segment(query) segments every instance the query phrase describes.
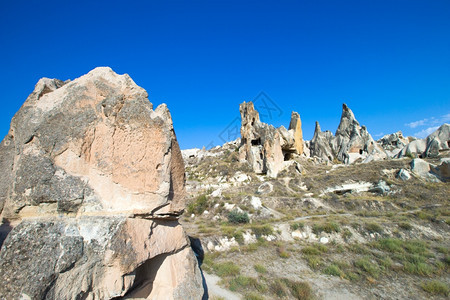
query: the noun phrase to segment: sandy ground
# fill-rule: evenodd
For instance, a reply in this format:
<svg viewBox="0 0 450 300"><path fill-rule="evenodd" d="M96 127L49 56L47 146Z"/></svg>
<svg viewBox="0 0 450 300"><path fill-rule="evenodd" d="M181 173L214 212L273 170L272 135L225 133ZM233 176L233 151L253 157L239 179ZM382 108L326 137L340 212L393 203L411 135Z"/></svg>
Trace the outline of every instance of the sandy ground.
<svg viewBox="0 0 450 300"><path fill-rule="evenodd" d="M219 286L218 283L220 279L218 276L204 272L203 272L207 284L209 296L210 300L213 296L219 297L223 297L224 299L231 300L240 300L242 296L238 294L227 290Z"/></svg>

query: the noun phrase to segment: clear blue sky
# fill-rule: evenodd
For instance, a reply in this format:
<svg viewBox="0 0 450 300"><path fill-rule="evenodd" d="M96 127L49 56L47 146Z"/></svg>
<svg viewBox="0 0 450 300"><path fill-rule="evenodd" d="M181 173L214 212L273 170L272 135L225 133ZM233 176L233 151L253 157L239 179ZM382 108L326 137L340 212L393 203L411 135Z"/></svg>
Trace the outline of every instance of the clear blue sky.
<svg viewBox="0 0 450 300"><path fill-rule="evenodd" d="M40 77L71 79L81 76L97 66L109 66L118 73L129 73L136 83L146 89L153 104L167 103L172 115L177 136L182 148L198 147L222 143L219 135L239 114L239 102L252 100L263 90L278 108L267 121L277 126L288 125L292 109L300 113L306 140L312 137L315 120L319 121L323 130L335 131L338 125L343 101L348 104L361 124L367 125L369 131L376 139L381 134L402 130L406 135L421 134L445 121L450 122L450 0L328 1L139 1L18 1L0 1L0 85L2 102L0 136L6 135L12 117L22 104Z"/></svg>

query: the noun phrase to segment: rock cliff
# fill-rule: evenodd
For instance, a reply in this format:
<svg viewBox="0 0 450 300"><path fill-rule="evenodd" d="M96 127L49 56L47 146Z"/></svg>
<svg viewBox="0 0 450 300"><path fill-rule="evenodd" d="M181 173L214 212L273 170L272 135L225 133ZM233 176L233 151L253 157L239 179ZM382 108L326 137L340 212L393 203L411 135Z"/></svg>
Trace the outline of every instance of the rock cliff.
<svg viewBox="0 0 450 300"><path fill-rule="evenodd" d="M96 68L88 74L69 82L45 78L40 80L12 121L10 131L0 145L0 166L3 175L0 180L0 207L2 222L13 229L4 240L0 254L0 276L4 282L0 286L0 294L5 299L110 299L119 297L132 298L199 299L203 292L200 272L186 236L177 219L185 205L184 164L174 131L171 116L165 104L153 109L145 90L136 85L128 75L118 75L109 68Z"/></svg>

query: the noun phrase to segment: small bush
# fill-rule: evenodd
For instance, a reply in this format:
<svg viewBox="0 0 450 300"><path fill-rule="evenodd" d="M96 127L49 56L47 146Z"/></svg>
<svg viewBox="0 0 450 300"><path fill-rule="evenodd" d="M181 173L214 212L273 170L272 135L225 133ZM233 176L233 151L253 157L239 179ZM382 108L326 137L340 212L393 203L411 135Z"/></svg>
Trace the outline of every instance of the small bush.
<svg viewBox="0 0 450 300"><path fill-rule="evenodd" d="M383 250L393 253L399 253L404 252L403 248L402 247L403 241L399 239L389 238L379 239L375 244L375 246L380 249Z"/></svg>
<svg viewBox="0 0 450 300"><path fill-rule="evenodd" d="M413 228L411 224L407 222L400 222L398 225L401 229L409 231L410 230Z"/></svg>
<svg viewBox="0 0 450 300"><path fill-rule="evenodd" d="M342 237L346 240L347 240L352 236L352 232L347 228L345 228L342 233Z"/></svg>
<svg viewBox="0 0 450 300"><path fill-rule="evenodd" d="M317 235L323 232L329 233L338 232L340 231L340 227L337 223L333 222L325 222L327 223L315 224L313 226L312 231Z"/></svg>
<svg viewBox="0 0 450 300"><path fill-rule="evenodd" d="M290 227L292 231L299 230L300 230L304 228L304 223L302 222L298 222L300 223L294 223L290 225Z"/></svg>
<svg viewBox="0 0 450 300"><path fill-rule="evenodd" d="M449 287L444 283L436 280L432 280L426 282L421 285L423 290L433 295L437 295L448 296L450 292Z"/></svg>
<svg viewBox="0 0 450 300"><path fill-rule="evenodd" d="M228 221L231 223L237 224L242 223L248 223L249 221L249 217L247 213L245 212L240 212L236 210L232 210L234 211L230 211L228 215Z"/></svg>
<svg viewBox="0 0 450 300"><path fill-rule="evenodd" d="M255 266L254 264L254 269L259 273L263 274L267 273L267 270L263 265L257 264Z"/></svg>
<svg viewBox="0 0 450 300"><path fill-rule="evenodd" d="M251 229L256 236L259 237L263 236L263 235L267 236L273 234L273 228L271 225L267 224L263 225L252 226Z"/></svg>
<svg viewBox="0 0 450 300"><path fill-rule="evenodd" d="M365 228L368 232L373 233L377 233L382 234L383 232L383 228L378 223L372 222L371 223L367 223L365 224Z"/></svg>
<svg viewBox="0 0 450 300"><path fill-rule="evenodd" d="M191 214L202 214L208 207L208 200L206 196L207 195L201 195L197 197L195 201L190 203L187 208L188 213Z"/></svg>
<svg viewBox="0 0 450 300"><path fill-rule="evenodd" d="M343 273L340 269L336 264L331 264L333 265L330 265L322 271L324 272L322 273L329 275L342 277Z"/></svg>
<svg viewBox="0 0 450 300"><path fill-rule="evenodd" d="M285 282L291 292L292 296L296 299L302 300L306 300L313 299L313 294L312 290L310 286L307 282L297 282L286 279L285 278Z"/></svg>

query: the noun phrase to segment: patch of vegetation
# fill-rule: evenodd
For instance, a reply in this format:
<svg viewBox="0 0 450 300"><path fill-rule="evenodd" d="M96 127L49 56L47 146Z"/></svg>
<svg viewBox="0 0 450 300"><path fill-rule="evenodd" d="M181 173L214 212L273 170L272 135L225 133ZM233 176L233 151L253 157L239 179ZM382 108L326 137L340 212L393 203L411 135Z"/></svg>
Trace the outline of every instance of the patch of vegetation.
<svg viewBox="0 0 450 300"><path fill-rule="evenodd" d="M370 232L371 233L377 233L381 234L383 233L383 229L382 226L377 223L373 222L369 222L371 223L365 223L365 227L366 231Z"/></svg>
<svg viewBox="0 0 450 300"><path fill-rule="evenodd" d="M294 223L290 225L291 230L293 231L298 230L302 230L304 227L304 223L302 222L297 222L299 223Z"/></svg>
<svg viewBox="0 0 450 300"><path fill-rule="evenodd" d="M444 283L436 280L432 280L426 282L421 285L422 289L430 294L434 295L438 295L447 296L450 294L450 290L448 286Z"/></svg>
<svg viewBox="0 0 450 300"><path fill-rule="evenodd" d="M406 222L401 222L399 223L398 224L399 228L404 229L402 230L406 230L408 231L412 229L413 227L410 223Z"/></svg>
<svg viewBox="0 0 450 300"><path fill-rule="evenodd" d="M344 274L340 268L335 264L331 264L323 270L323 273L329 275L341 277L343 277L343 273Z"/></svg>
<svg viewBox="0 0 450 300"><path fill-rule="evenodd" d="M228 286L231 291L243 291L251 289L255 289L260 292L264 292L268 290L266 286L259 283L255 278L240 275L235 277L234 277L228 282Z"/></svg>
<svg viewBox="0 0 450 300"><path fill-rule="evenodd" d="M379 266L375 263L371 261L367 256L356 261L355 264L356 267L370 275L370 276L374 278L378 278L380 271Z"/></svg>
<svg viewBox="0 0 450 300"><path fill-rule="evenodd" d="M277 247L277 252L279 256L279 257L284 258L289 258L291 256L289 252L287 251L285 246L284 245Z"/></svg>
<svg viewBox="0 0 450 300"><path fill-rule="evenodd" d="M264 224L266 225L259 225L251 226L250 228L257 237L272 235L274 231L272 226L268 224Z"/></svg>
<svg viewBox="0 0 450 300"><path fill-rule="evenodd" d="M321 232L325 232L330 234L336 232L336 233L340 231L340 225L334 222L324 222L326 223L315 224L313 225L312 230L316 235L320 234Z"/></svg>
<svg viewBox="0 0 450 300"><path fill-rule="evenodd" d="M267 269L262 265L261 264L258 264L254 265L254 270L255 268L256 272L263 274L267 273Z"/></svg>
<svg viewBox="0 0 450 300"><path fill-rule="evenodd" d="M249 217L247 213L245 212L240 212L236 210L233 210L228 213L228 221L235 224L248 223L249 221Z"/></svg>
<svg viewBox="0 0 450 300"><path fill-rule="evenodd" d="M288 289L287 291L287 287L284 281L280 279L275 279L270 285L269 287L271 292L279 298L281 298L287 295Z"/></svg>
<svg viewBox="0 0 450 300"><path fill-rule="evenodd" d="M244 300L263 300L265 299L258 294L254 292L251 292L244 295Z"/></svg>
<svg viewBox="0 0 450 300"><path fill-rule="evenodd" d="M240 271L240 268L232 262L222 262L224 263L213 264L212 268L218 276L223 277L231 276L235 276L239 275Z"/></svg>
<svg viewBox="0 0 450 300"><path fill-rule="evenodd" d="M292 281L288 279L283 280L289 289L293 297L296 299L302 300L306 300L313 299L313 294L312 290L310 286L307 282L300 282Z"/></svg>
<svg viewBox="0 0 450 300"><path fill-rule="evenodd" d="M208 200L206 195L204 194L199 196L198 196L195 201L190 203L187 207L187 212L190 214L202 214L208 207Z"/></svg>

